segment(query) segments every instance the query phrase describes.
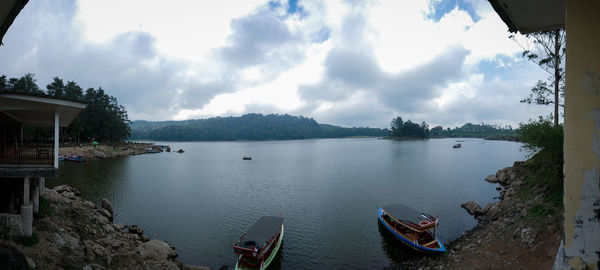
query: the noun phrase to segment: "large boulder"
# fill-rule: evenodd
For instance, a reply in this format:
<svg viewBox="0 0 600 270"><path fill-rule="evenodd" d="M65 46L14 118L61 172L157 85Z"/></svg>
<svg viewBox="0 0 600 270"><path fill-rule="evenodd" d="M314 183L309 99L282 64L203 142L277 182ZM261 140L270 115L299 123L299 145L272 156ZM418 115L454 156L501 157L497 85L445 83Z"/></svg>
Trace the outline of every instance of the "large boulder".
<svg viewBox="0 0 600 270"><path fill-rule="evenodd" d="M111 222L113 221L113 216L110 212L105 209L100 209L99 212Z"/></svg>
<svg viewBox="0 0 600 270"><path fill-rule="evenodd" d="M502 210L500 206L500 202L493 202L495 203L491 203L486 206L483 211L484 213L488 218L489 219L493 221L498 219L501 215Z"/></svg>
<svg viewBox="0 0 600 270"><path fill-rule="evenodd" d="M168 243L158 240L154 239L144 243L138 246L135 250L138 254L140 254L143 258L155 260L164 260L173 259L177 257L177 253L172 249L170 248Z"/></svg>
<svg viewBox="0 0 600 270"><path fill-rule="evenodd" d="M101 202L101 208L106 210L107 211L112 215L114 215L113 208L112 204L106 199L102 199Z"/></svg>
<svg viewBox="0 0 600 270"><path fill-rule="evenodd" d="M498 181L496 177L496 175L492 174L488 176L485 179L485 181L492 183L497 183Z"/></svg>
<svg viewBox="0 0 600 270"><path fill-rule="evenodd" d="M467 210L470 215L478 216L483 214L483 210L482 209L477 203L473 201L471 201L461 204L461 208L462 207Z"/></svg>

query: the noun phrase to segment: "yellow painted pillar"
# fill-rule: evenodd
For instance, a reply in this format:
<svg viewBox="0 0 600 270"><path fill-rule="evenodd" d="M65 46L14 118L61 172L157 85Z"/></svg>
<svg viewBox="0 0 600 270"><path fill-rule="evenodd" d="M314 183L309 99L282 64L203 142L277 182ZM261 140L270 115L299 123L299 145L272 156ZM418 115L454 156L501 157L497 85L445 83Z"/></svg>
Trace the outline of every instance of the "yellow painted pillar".
<svg viewBox="0 0 600 270"><path fill-rule="evenodd" d="M594 0L585 1L566 1L566 78L564 136L564 211L564 238L556 261L555 268L562 269L598 269L600 261L600 13L600 1Z"/></svg>

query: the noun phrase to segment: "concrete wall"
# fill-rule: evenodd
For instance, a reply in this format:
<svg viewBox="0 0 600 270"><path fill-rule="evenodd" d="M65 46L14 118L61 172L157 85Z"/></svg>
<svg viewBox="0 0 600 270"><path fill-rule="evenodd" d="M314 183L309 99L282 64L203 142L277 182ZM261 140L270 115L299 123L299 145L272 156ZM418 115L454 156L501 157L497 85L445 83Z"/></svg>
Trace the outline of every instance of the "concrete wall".
<svg viewBox="0 0 600 270"><path fill-rule="evenodd" d="M22 234L21 227L22 224L21 215L15 214L0 213L0 233L7 233L7 234L12 236L16 235L20 235Z"/></svg>
<svg viewBox="0 0 600 270"><path fill-rule="evenodd" d="M564 239L558 254L555 268L598 269L600 258L600 14L600 1L594 0L586 1L566 1L566 23L567 45L566 72L565 109L564 173L565 177L564 186L565 190L564 197Z"/></svg>

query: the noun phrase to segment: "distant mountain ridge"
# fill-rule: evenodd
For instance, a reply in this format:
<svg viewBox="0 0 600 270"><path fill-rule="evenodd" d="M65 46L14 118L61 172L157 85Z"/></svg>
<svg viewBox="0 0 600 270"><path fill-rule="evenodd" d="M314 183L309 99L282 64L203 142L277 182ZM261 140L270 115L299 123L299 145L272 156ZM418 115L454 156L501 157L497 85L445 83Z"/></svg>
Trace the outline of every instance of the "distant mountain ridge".
<svg viewBox="0 0 600 270"><path fill-rule="evenodd" d="M377 128L359 127L348 128L325 124L319 124L314 119L300 116L273 114L264 115L252 113L243 115L239 117L218 117L203 119L176 121L159 121L155 122L140 120L130 122L131 134L130 139L147 139L165 141L225 141L248 140L279 140L325 138L338 138L358 136L387 136L389 130Z"/></svg>

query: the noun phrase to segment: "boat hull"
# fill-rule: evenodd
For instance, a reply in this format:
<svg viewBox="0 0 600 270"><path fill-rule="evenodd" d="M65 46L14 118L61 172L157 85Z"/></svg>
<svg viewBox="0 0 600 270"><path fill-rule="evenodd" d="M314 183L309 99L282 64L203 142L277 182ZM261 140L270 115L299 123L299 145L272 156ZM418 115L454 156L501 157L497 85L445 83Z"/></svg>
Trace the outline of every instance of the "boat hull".
<svg viewBox="0 0 600 270"><path fill-rule="evenodd" d="M380 222L384 225L384 227L398 239L409 247L417 251L436 254L441 254L447 252L446 248L444 246L441 241L437 237L435 238L438 243L440 247L436 249L423 246L414 243L410 240L406 238L401 234L394 230L383 218L384 213L383 208L378 208L378 218Z"/></svg>
<svg viewBox="0 0 600 270"><path fill-rule="evenodd" d="M269 257L265 260L262 268L254 268L240 267L239 264L239 260L241 259L242 255L238 255L238 262L236 262L235 270L251 270L258 269L262 270L267 268L272 262L276 256L281 246L283 238L284 232L284 227L285 226L281 225L281 232L273 251L271 253Z"/></svg>

